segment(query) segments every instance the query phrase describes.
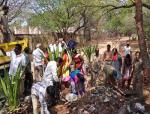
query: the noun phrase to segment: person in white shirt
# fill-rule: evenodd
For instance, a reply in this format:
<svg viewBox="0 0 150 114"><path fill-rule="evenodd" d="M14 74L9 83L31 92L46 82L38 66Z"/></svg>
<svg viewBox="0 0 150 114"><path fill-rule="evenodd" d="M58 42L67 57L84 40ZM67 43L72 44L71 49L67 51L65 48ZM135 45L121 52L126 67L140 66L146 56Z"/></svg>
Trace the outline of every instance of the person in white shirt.
<svg viewBox="0 0 150 114"><path fill-rule="evenodd" d="M58 97L60 96L59 93L60 93L59 90L60 85L59 82L60 78L59 80L59 74L58 73L59 69L58 69L63 63L63 59L59 57L58 57L56 61L52 61L48 62L47 66L45 70L43 80L45 80L45 82L46 82L50 85L54 86L55 90L55 101L53 102L57 102L60 98Z"/></svg>
<svg viewBox="0 0 150 114"><path fill-rule="evenodd" d="M58 45L59 53L59 57L61 57L63 50L67 48L67 46L64 40L62 39L64 38L60 38L58 41Z"/></svg>
<svg viewBox="0 0 150 114"><path fill-rule="evenodd" d="M126 46L124 46L124 56L126 56L128 54L132 56L132 50L129 43L127 42Z"/></svg>
<svg viewBox="0 0 150 114"><path fill-rule="evenodd" d="M53 93L48 95L52 96L50 100L54 103L51 104L55 103L58 98L59 92L59 80L57 72L58 68L63 62L62 58L58 58L56 63L56 61L51 61L48 63L46 68L44 74L43 80L40 82L38 82L32 86L31 94L32 98L33 110L33 114L38 114L37 107L38 107L38 103L37 103L39 99L41 106L40 104L41 108L41 114L49 114L49 112L47 108L47 104L45 98L46 94L47 96L48 90L47 92L48 88L50 89L49 93Z"/></svg>
<svg viewBox="0 0 150 114"><path fill-rule="evenodd" d="M32 54L33 56L33 60L35 75L35 81L41 81L43 75L44 65L44 61L48 62L47 61L47 60L44 53L41 48L42 48L40 43L38 44L37 44L36 48L33 52Z"/></svg>
<svg viewBox="0 0 150 114"><path fill-rule="evenodd" d="M54 55L56 51L56 47L57 48L55 43L53 42L49 44L49 48L52 54L52 60L54 60Z"/></svg>
<svg viewBox="0 0 150 114"><path fill-rule="evenodd" d="M54 99L54 88L53 86L49 86L49 84L43 80L43 81L35 83L32 87L31 91L31 95L33 108L33 114L39 114L38 105L39 107L38 103L40 103L40 114L50 114L49 110L48 109L47 100L50 99Z"/></svg>
<svg viewBox="0 0 150 114"><path fill-rule="evenodd" d="M25 67L26 66L26 62L24 54L21 53L22 49L22 46L20 44L16 44L14 51L13 50L10 54L11 61L10 65L9 74L11 76L15 76L18 69L21 68Z"/></svg>

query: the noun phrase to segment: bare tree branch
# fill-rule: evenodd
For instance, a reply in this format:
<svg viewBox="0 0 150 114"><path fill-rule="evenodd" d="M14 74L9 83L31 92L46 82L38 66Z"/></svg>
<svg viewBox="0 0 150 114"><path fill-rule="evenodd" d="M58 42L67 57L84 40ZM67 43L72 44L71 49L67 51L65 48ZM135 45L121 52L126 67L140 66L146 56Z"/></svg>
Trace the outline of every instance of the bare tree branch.
<svg viewBox="0 0 150 114"><path fill-rule="evenodd" d="M9 9L8 18L9 22L10 22L17 17L22 13L23 9L25 9L27 5L29 2L28 0L20 0L22 1L18 0L10 0L9 2L8 0L8 5Z"/></svg>
<svg viewBox="0 0 150 114"><path fill-rule="evenodd" d="M88 5L90 6L83 4L82 3L83 7L100 7L102 9L108 8L112 8L112 10L124 8L130 8L135 6L135 3L133 1L132 4L126 5L116 6L111 4L105 5ZM143 2L142 6L148 9L150 9L150 4L144 3Z"/></svg>
<svg viewBox="0 0 150 114"><path fill-rule="evenodd" d="M26 4L26 0L25 0L21 3L19 4L15 4L18 6L16 10L12 12L14 12L14 14L13 15L9 17L9 22L11 22L11 21L22 13L22 9L25 4ZM12 6L12 8L13 8L13 7Z"/></svg>
<svg viewBox="0 0 150 114"><path fill-rule="evenodd" d="M150 4L143 3L143 7L144 7L150 10Z"/></svg>

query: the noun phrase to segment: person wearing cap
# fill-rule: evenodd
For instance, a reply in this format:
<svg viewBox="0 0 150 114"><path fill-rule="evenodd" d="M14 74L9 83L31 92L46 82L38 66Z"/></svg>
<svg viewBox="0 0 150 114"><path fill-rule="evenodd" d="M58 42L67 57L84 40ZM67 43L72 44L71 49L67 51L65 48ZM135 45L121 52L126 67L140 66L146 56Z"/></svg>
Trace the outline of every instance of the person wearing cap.
<svg viewBox="0 0 150 114"><path fill-rule="evenodd" d="M44 65L44 61L48 61L47 60L43 51L42 50L42 46L40 43L36 45L36 49L34 50L32 54L33 56L34 69L36 74L35 75L35 81L41 81L41 77L43 76Z"/></svg>

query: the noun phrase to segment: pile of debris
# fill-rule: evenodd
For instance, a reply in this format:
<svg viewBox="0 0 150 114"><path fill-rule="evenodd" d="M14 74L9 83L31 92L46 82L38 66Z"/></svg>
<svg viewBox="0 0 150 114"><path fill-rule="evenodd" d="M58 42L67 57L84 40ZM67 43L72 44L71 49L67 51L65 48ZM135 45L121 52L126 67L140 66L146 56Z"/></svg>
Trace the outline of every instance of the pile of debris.
<svg viewBox="0 0 150 114"><path fill-rule="evenodd" d="M89 92L81 99L71 104L70 109L70 110L69 114L144 114L145 107L143 106L139 103L138 104L128 99L124 96L123 96L121 91L119 91L113 87L109 86L99 86L93 89Z"/></svg>

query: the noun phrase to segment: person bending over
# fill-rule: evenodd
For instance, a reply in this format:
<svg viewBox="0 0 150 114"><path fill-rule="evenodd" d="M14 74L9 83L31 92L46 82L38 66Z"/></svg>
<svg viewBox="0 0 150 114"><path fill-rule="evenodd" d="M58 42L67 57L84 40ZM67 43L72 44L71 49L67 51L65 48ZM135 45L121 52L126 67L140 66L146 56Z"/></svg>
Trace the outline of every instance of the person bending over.
<svg viewBox="0 0 150 114"><path fill-rule="evenodd" d="M43 80L43 81L35 83L32 87L31 94L33 109L33 114L39 114L39 110L40 109L40 113L41 114L50 114L49 109L48 111L47 101L50 99L54 99L54 87L50 85ZM37 103L40 103L40 108L39 107L39 104Z"/></svg>

